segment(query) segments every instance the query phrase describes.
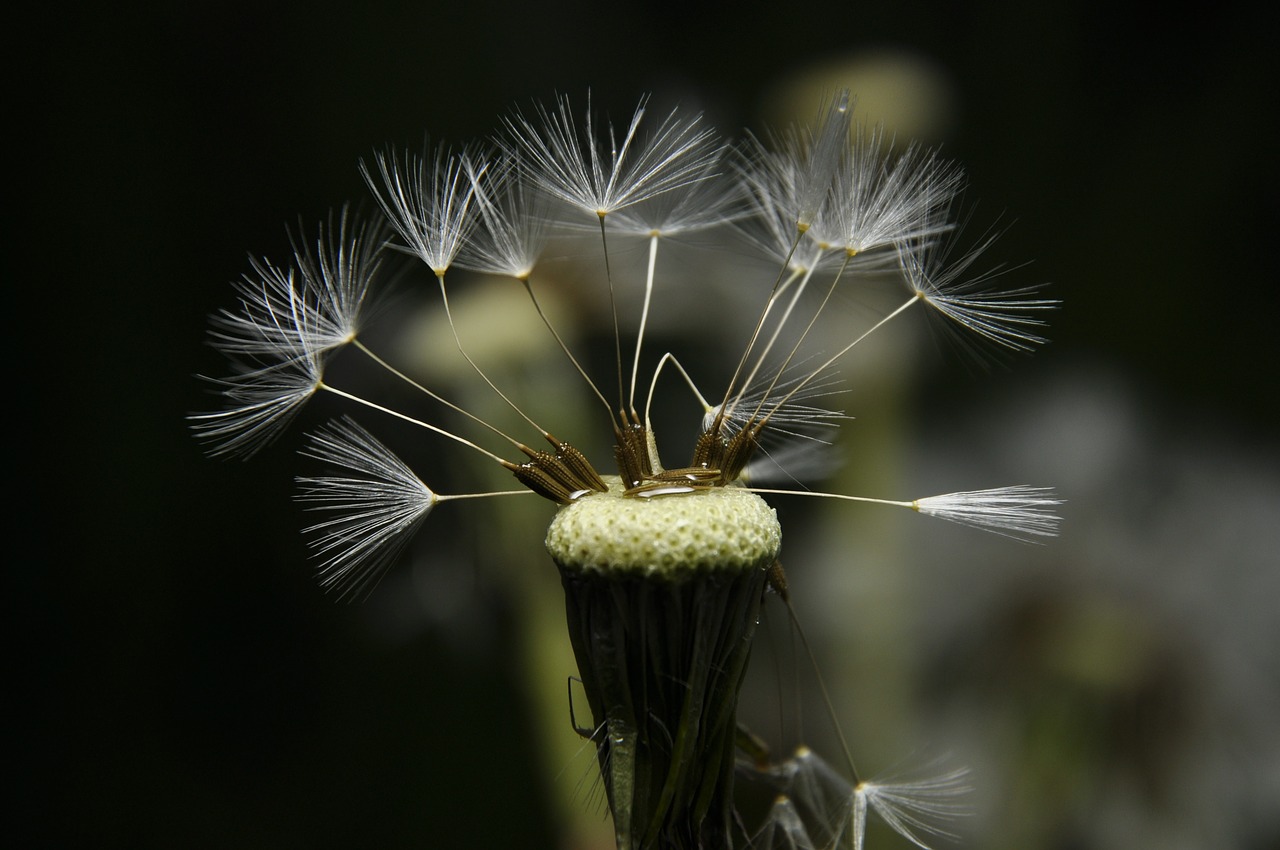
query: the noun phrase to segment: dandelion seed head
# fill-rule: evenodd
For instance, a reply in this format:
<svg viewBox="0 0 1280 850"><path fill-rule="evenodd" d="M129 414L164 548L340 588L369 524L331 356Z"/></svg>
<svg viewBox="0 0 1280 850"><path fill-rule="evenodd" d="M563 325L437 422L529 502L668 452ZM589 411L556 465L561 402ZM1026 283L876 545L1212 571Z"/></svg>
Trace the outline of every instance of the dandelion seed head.
<svg viewBox="0 0 1280 850"><path fill-rule="evenodd" d="M692 489L673 481L670 495L658 495L647 498L627 498L619 481L611 476L609 492L587 494L561 509L551 522L545 546L559 565L582 571L607 570L643 574L672 574L685 571L725 570L734 571L775 558L781 544L781 531L774 509L753 493L737 488Z"/></svg>
<svg viewBox="0 0 1280 850"><path fill-rule="evenodd" d="M1024 540L1056 535L1058 498L1047 488L1019 486L960 492L907 501L808 491L800 482L834 468L829 448L848 415L829 406L841 383L836 362L905 313L925 307L973 340L1020 352L1042 343L1043 312L1055 305L1032 287L999 289L997 272L970 273L990 236L966 254L948 256L959 229L952 214L963 179L958 167L913 144L894 152L882 128L853 124L853 94L843 89L824 101L812 125L727 146L696 116L674 111L655 120L643 98L625 124L614 125L587 107L579 116L565 97L508 118L495 147L427 145L420 154L386 151L360 165L384 222L358 222L344 210L310 236L297 235L289 264L256 259L235 289L239 304L214 316L210 339L231 363L231 376L214 380L226 407L191 417L193 429L215 454L250 455L275 438L317 391L379 417L393 417L512 476L520 489L441 495L362 426L343 418L312 433L303 454L336 470L299 478L300 500L317 518L303 530L317 558L320 585L346 599L368 594L437 504L449 500L533 493L558 505L543 542L561 574L571 638L592 716L589 728L619 846L728 846L733 840L731 771L738 746L779 795L753 846L762 848L862 848L870 813L921 847L963 811L964 771L947 769L905 782L860 780L843 736L849 779L804 747L778 766L735 734L738 690L767 586L784 593L779 519L764 496L825 498L902 508ZM360 338L382 267L383 246L412 254L431 270L440 323L427 336L450 347L417 370L400 370ZM705 395L698 383L726 372L701 354L718 350L731 312L670 238L698 232L689 249L743 239L774 268L733 292L734 303L758 299L725 382ZM539 267L545 255L567 265L582 258L548 250L561 230L582 229L584 220L599 232L582 277L611 307L611 359L604 364L586 349L593 335L566 324L558 305L571 301ZM560 436L589 430L565 395L509 386L500 368L513 362L527 374L549 372L507 323L524 318L581 389L612 442L614 475ZM685 382L689 454L684 466L666 464L649 413L664 365ZM652 308L673 299L702 344L693 358L674 344L655 367L647 401L639 384ZM877 286L907 288L875 321L852 328L828 306ZM343 349L382 379L366 397L354 368L323 378L327 363ZM647 239L645 268L616 262L616 235ZM402 410L384 397L399 389L424 404ZM466 364L461 376L434 367L444 360ZM515 278L477 285L468 272ZM795 490L765 489L770 481L791 482Z"/></svg>

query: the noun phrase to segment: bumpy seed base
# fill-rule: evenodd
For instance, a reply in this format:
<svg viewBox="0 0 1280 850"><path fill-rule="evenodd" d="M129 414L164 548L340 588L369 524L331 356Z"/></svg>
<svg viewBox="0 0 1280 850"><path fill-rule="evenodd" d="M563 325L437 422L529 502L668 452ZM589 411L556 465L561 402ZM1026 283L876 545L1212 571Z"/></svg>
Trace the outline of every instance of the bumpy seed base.
<svg viewBox="0 0 1280 850"><path fill-rule="evenodd" d="M644 498L623 498L620 481L608 476L609 492L589 494L562 508L550 524L545 547L561 568L586 572L616 572L666 574L757 568L777 557L781 542L781 530L774 510L757 495L738 488L719 487L692 493Z"/></svg>

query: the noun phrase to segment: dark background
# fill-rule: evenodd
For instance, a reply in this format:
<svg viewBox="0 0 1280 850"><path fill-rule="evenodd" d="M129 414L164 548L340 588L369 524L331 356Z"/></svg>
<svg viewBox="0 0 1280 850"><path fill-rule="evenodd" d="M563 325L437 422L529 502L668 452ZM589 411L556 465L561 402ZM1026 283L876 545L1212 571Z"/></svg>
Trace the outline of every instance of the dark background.
<svg viewBox="0 0 1280 850"><path fill-rule="evenodd" d="M8 405L16 434L34 432L35 444L12 442L15 518L9 567L18 587L10 653L23 685L6 700L25 715L10 726L22 789L18 825L42 844L97 846L330 846L551 847L555 840L505 642L510 598L482 584L472 591L486 602L485 639L458 644L434 627L399 642L374 641L360 609L336 605L314 587L298 535L291 452L274 451L248 465L205 460L182 419L210 402L193 374L220 370L204 343L206 314L224 305L249 253L286 256L285 224L365 195L355 162L385 144L415 143L424 132L458 141L488 133L513 104L591 90L621 111L647 90L697 103L721 128L761 127L766 96L786 76L827 60L883 47L920 55L944 70L954 89L956 114L944 142L986 200L1018 221L1002 243L1010 257L1026 258L1066 303L1036 364L1042 375L1104 363L1158 434L1215 441L1274 476L1274 231L1277 193L1274 118L1277 78L1269 30L1245 4L1216 3L1188 18L1137 4L1005 2L686 6L683 10L571 2L552 12L514 5L372 2L334 10L313 4L195 3L165 11L52 9L11 32L9 86L10 278L17 338ZM922 408L960 399L950 383L924 384Z"/></svg>

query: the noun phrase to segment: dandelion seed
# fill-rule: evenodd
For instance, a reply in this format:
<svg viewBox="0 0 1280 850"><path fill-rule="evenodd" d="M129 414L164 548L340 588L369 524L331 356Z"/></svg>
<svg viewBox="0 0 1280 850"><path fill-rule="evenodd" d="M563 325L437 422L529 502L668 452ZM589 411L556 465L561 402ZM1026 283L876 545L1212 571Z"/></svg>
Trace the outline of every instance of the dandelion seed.
<svg viewBox="0 0 1280 850"><path fill-rule="evenodd" d="M1033 538L1057 536L1060 519L1053 510L1062 503L1051 488L1018 485L978 491L959 492L909 501L892 500L846 494L774 489L752 486L751 491L761 494L804 496L910 508L924 515L937 517L978 529L1021 540Z"/></svg>
<svg viewBox="0 0 1280 850"><path fill-rule="evenodd" d="M599 218L676 188L706 179L708 167L719 157L719 146L711 129L700 127L700 117L684 118L673 110L645 139L637 136L646 111L646 100L641 100L620 140L612 125L605 122L605 136L599 136L589 98L582 125L574 117L568 97L560 97L554 110L537 105L535 115L542 125L540 129L519 113L506 122L514 147L524 153L523 163L534 180L548 193Z"/></svg>
<svg viewBox="0 0 1280 850"><path fill-rule="evenodd" d="M419 258L438 276L444 275L478 221L473 214L474 177L485 169L475 164L476 152L472 148L456 154L443 144L418 156L405 152L399 158L392 152L376 154L375 159L376 171L363 161L360 167L365 179L391 224L407 245L407 250Z"/></svg>
<svg viewBox="0 0 1280 850"><path fill-rule="evenodd" d="M194 414L188 417L197 438L210 443L210 455L249 457L274 440L288 425L299 410L315 393L321 382L320 356L304 347L301 340L294 340L291 348L283 338L274 349L281 362L264 365L235 362L242 373L225 379L207 379L221 388L221 393L230 403L225 410L210 413Z"/></svg>
<svg viewBox="0 0 1280 850"><path fill-rule="evenodd" d="M857 822L859 817L865 817L865 810L868 806L895 831L924 850L930 850L924 836L954 838L954 834L947 826L948 822L969 815L972 809L964 800L971 792L968 768L956 767L935 775L928 775L916 780L882 781L868 781L860 783L855 790L855 849L863 846L865 826Z"/></svg>
<svg viewBox="0 0 1280 850"><path fill-rule="evenodd" d="M298 323L300 331L307 339L307 346L318 351L328 351L350 343L358 334L369 298L369 291L378 273L386 231L380 223L350 223L348 210L343 208L335 228L331 215L328 227L321 227L314 247L303 244L301 235L295 236L295 256L304 281L303 302L307 307Z"/></svg>
<svg viewBox="0 0 1280 850"><path fill-rule="evenodd" d="M524 282L529 278L550 236L553 222L548 198L532 186L518 158L504 161L481 174L473 163L468 163L477 206L480 212L481 225L474 230L470 239L463 243L457 262L462 267L476 271L508 276Z"/></svg>
<svg viewBox="0 0 1280 850"><path fill-rule="evenodd" d="M720 172L723 156L719 150L690 181L680 186L623 208L614 216L612 226L615 232L645 237L670 238L716 227L739 219L746 213L744 188L739 181L725 178Z"/></svg>
<svg viewBox="0 0 1280 850"><path fill-rule="evenodd" d="M730 407L719 405L707 408L702 421L702 430L710 430L717 421L725 435L730 436L753 424L762 405L771 395L787 394L803 380L806 384L801 391L789 397L786 403L774 410L770 418L769 432L781 437L808 439L818 430L838 427L840 422L851 419L845 412L807 403L839 392L839 381L833 374L812 381L812 373L804 370L802 363L790 369L792 377L748 388L738 395Z"/></svg>
<svg viewBox="0 0 1280 850"><path fill-rule="evenodd" d="M850 93L847 89L839 92L832 98L825 114L812 132L795 131L788 137L790 153L797 161L797 177L795 195L797 201L796 227L803 232L811 227L831 192L832 181L843 158L847 156L853 109Z"/></svg>
<svg viewBox="0 0 1280 850"><path fill-rule="evenodd" d="M246 276L237 286L242 306L239 312L222 311L211 319L211 336L215 347L229 356L246 356L279 360L295 355L299 349L319 355L346 345L356 338L371 286L378 272L384 230L377 224L352 224L345 207L335 221L332 215L327 226L320 227L314 248L304 242L301 233L291 236L295 249L294 266L286 270L275 267L268 260L250 260L254 276Z"/></svg>
<svg viewBox="0 0 1280 850"><path fill-rule="evenodd" d="M239 311L223 310L211 318L210 336L213 346L229 357L245 355L250 357L277 356L281 348L295 346L299 333L299 317L308 307L299 290L297 274L294 269L280 269L264 259L250 259L253 275L246 275L236 286L242 304Z"/></svg>
<svg viewBox="0 0 1280 850"><path fill-rule="evenodd" d="M800 274L814 270L822 264L830 265L838 260L811 237L797 234L797 220L803 200L799 195L803 175L800 164L793 155L766 149L760 141L750 138L741 151L736 168L746 192L750 215L735 220L734 224L743 239L769 261L785 263L792 274Z"/></svg>
<svg viewBox="0 0 1280 850"><path fill-rule="evenodd" d="M223 411L190 416L196 435L212 444L212 455L251 455L273 440L319 387L326 355L355 340L371 284L379 267L380 226L364 224L351 225L346 208L318 232L315 248L301 244L301 235L295 235L294 267L284 271L264 259L251 261L254 277L246 276L236 287L242 303L239 312L223 311L212 317L210 334L213 345L230 359L237 374L225 379L210 379L233 404Z"/></svg>
<svg viewBox="0 0 1280 850"><path fill-rule="evenodd" d="M899 156L891 159L882 124L870 129L860 127L853 133L854 143L841 161L830 198L813 226L812 237L826 249L843 251L853 255L910 241L932 239L948 231L953 225L939 212L948 207L963 183L962 171L913 143Z"/></svg>
<svg viewBox="0 0 1280 850"><path fill-rule="evenodd" d="M761 447L759 454L747 463L740 473L739 480L743 486L753 489L785 483L796 485L828 478L841 467L841 459L830 444L812 439L802 442L785 443L775 449Z"/></svg>
<svg viewBox="0 0 1280 850"><path fill-rule="evenodd" d="M1035 536L1044 537L1057 535L1060 520L1053 511L1062 503L1051 488L1020 485L939 495L916 500L913 507L920 513L1019 539Z"/></svg>
<svg viewBox="0 0 1280 850"><path fill-rule="evenodd" d="M304 534L315 535L311 544L324 560L319 568L320 584L342 596L361 595L371 589L414 531L438 501L438 496L386 447L349 418L317 430L303 455L349 470L352 475L297 478L303 490L299 498L314 509L332 513L333 517L304 528Z"/></svg>
<svg viewBox="0 0 1280 850"><path fill-rule="evenodd" d="M357 598L368 594L429 513L440 501L508 495L525 495L529 491L505 491L445 496L432 491L409 467L373 436L347 416L314 432L301 454L347 471L351 474L296 478L302 490L298 498L312 509L332 514L330 518L304 528L302 533L313 536L311 544L322 561L318 571L321 586L337 593L339 597Z"/></svg>
<svg viewBox="0 0 1280 850"><path fill-rule="evenodd" d="M825 848L848 846L860 850L864 847L868 810L876 813L895 831L924 850L930 850L924 836L954 838L948 824L971 813L965 798L972 792L967 768L935 764L925 769L919 779L871 780L851 782L807 747L800 747L793 757L767 771L765 777L782 791L786 805L773 807L760 834L770 836L772 842L758 845L763 850L793 846L786 841L811 841L810 846Z"/></svg>
<svg viewBox="0 0 1280 850"><path fill-rule="evenodd" d="M995 234L986 237L974 248L954 262L948 262L948 245L931 239L913 240L899 246L899 260L908 286L926 303L947 318L977 337L1014 351L1028 351L1047 340L1037 331L1046 324L1041 313L1059 306L1056 300L1031 297L1040 291L1038 286L1001 290L992 285L996 271L966 278L967 270L995 239Z"/></svg>
<svg viewBox="0 0 1280 850"><path fill-rule="evenodd" d="M771 771L777 779L781 780L784 791L796 804L816 843L823 847L835 847L845 840L852 827L854 796L849 781L806 746L800 746L793 757Z"/></svg>

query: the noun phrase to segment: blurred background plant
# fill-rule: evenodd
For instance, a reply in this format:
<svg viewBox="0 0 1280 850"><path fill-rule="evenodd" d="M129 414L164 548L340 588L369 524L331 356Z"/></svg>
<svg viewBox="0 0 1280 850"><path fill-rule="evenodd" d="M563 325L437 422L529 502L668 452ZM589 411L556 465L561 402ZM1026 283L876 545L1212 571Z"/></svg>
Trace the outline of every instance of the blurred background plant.
<svg viewBox="0 0 1280 850"><path fill-rule="evenodd" d="M984 211L1017 221L994 250L1065 300L1046 349L993 375L961 372L947 346L856 358L858 388L847 400L841 490L916 493L975 487L974 476L1053 483L1065 497L1063 538L1036 548L832 504L784 512L791 588L860 759L873 771L901 763L904 753L948 749L974 767L981 811L963 826L968 847L1271 847L1280 835L1280 626L1272 609L1280 593L1280 477L1268 374L1270 311L1234 305L1229 283L1252 295L1265 280L1277 185L1265 94L1277 84L1258 14L1230 2L1159 33L1137 5L973 3L758 14L689 10L683 20L576 4L561 12L380 2L348 10L199 4L163 14L85 9L31 27L13 72L17 144L17 314L39 356L18 387L35 402L37 450L19 452L20 479L37 487L16 527L58 529L50 543L17 557L18 775L25 776L20 824L49 845L588 847L609 834L602 815L570 820L592 800L592 755L569 729L564 682L572 670L556 582L538 540L546 515L496 536L476 509L446 535L429 529L366 605L337 606L315 588L293 501L297 444L282 443L249 467L203 460L181 417L210 403L191 373L217 371L201 342L207 313L223 305L248 253L286 256L285 224L365 195L355 161L387 143L416 145L425 129L455 141L485 134L503 107L589 87L617 115L645 91L702 110L723 130L786 124L794 104L809 118L816 90L852 86L862 114L961 161ZM758 644L749 723L765 728L800 698L809 739L827 734L776 610ZM520 379L534 392L540 371L527 349ZM480 286L468 297L501 299L518 291Z"/></svg>

